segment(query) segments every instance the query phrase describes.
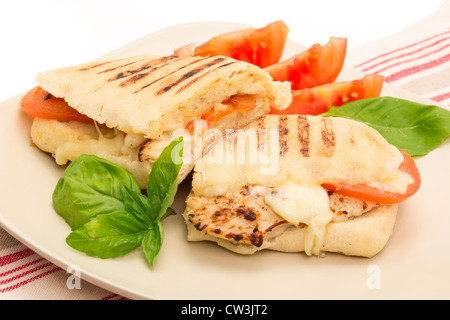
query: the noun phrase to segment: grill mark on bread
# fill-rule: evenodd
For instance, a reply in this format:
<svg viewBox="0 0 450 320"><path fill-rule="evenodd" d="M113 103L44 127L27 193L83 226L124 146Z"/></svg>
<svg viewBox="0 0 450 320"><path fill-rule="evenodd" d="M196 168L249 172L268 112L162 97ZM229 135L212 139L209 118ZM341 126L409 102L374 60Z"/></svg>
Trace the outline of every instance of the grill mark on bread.
<svg viewBox="0 0 450 320"><path fill-rule="evenodd" d="M327 122L324 117L322 120L323 126L321 133L322 140L324 148L324 154L329 157L331 157L334 152L334 151L336 144L336 139L334 131L330 128L327 127Z"/></svg>
<svg viewBox="0 0 450 320"><path fill-rule="evenodd" d="M135 69L121 71L107 81L108 82L110 82L126 78L142 72L146 70L167 62L168 61L178 58L174 56L166 56L160 58L154 59L150 61Z"/></svg>
<svg viewBox="0 0 450 320"><path fill-rule="evenodd" d="M191 79L192 80L180 88L178 89L176 93L179 93L187 88L196 82L203 77L210 73L214 71L228 66L237 62L238 61L230 61L230 62L220 65L213 69L210 69L204 73L199 76L195 78ZM224 58L218 58L214 61L218 61L216 63L212 63L211 66L221 62L222 61L226 59ZM203 70L198 70L201 71Z"/></svg>
<svg viewBox="0 0 450 320"><path fill-rule="evenodd" d="M279 117L279 127L278 125L279 133L279 137L280 155L284 155L288 150L288 138L289 130L287 124L287 119L289 119L285 116L281 116L283 117Z"/></svg>
<svg viewBox="0 0 450 320"><path fill-rule="evenodd" d="M144 73L139 73L126 80L121 82L119 85L121 87L125 87L128 85L129 85L133 84L137 82L141 79L147 76L152 72L154 71L156 67L152 69L154 70L153 71Z"/></svg>
<svg viewBox="0 0 450 320"><path fill-rule="evenodd" d="M161 95L171 90L171 89L188 80L190 80L190 82L177 91L177 93L181 91L188 85L189 85L195 81L196 81L194 77L197 74L208 69L217 64L221 62L226 59L223 57L220 57L216 58L212 61L204 64L187 72L182 75L176 80L174 81L170 84L162 88L156 92L157 95ZM202 75L204 76L206 73ZM197 79L199 78L198 76Z"/></svg>
<svg viewBox="0 0 450 320"><path fill-rule="evenodd" d="M310 155L310 149L309 145L310 141L310 125L308 121L306 116L300 115L297 117L298 123L298 137L300 144L300 150L301 154L305 157L309 157Z"/></svg>
<svg viewBox="0 0 450 320"><path fill-rule="evenodd" d="M255 123L258 129L265 129L265 117L263 116L255 120Z"/></svg>
<svg viewBox="0 0 450 320"><path fill-rule="evenodd" d="M97 74L101 74L106 73L113 71L117 69L123 68L129 66L133 64L135 64L145 59L140 59L135 61L134 61L118 66L103 70L98 72Z"/></svg>
<svg viewBox="0 0 450 320"><path fill-rule="evenodd" d="M267 134L267 130L265 129L264 122L265 117L259 117L255 122L256 125L258 129L257 136L257 149L260 150L264 148L266 136Z"/></svg>
<svg viewBox="0 0 450 320"><path fill-rule="evenodd" d="M162 63L152 67L151 68L150 70L144 73L139 73L120 83L119 86L124 87L128 86L126 85L131 85L146 77L152 73L158 70L167 66L173 62L174 61L170 59L169 61ZM175 72L175 71L169 74L169 75ZM156 82L157 81L153 81L152 83Z"/></svg>
<svg viewBox="0 0 450 320"><path fill-rule="evenodd" d="M156 79L140 88L140 89L134 92L135 93L137 93L147 88L164 79L190 66L200 62L204 60L209 59L209 57L201 57L203 58L198 58L195 60L181 66L169 73L164 75L161 77L157 79ZM160 88L160 90L158 92L162 90ZM167 63L165 66L168 65Z"/></svg>
<svg viewBox="0 0 450 320"><path fill-rule="evenodd" d="M103 62L93 65L89 65L85 67L79 69L76 71L88 71L95 68L109 64L115 61L105 61L107 62Z"/></svg>

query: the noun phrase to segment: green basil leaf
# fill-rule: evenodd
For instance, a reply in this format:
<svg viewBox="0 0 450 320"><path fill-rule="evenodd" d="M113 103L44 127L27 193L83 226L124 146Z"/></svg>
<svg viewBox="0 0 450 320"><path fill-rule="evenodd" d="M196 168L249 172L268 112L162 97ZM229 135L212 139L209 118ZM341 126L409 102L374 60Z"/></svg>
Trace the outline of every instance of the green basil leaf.
<svg viewBox="0 0 450 320"><path fill-rule="evenodd" d="M166 211L161 217L160 219L161 221L165 219L167 217L171 215L175 215L176 213L174 209L170 207L166 210Z"/></svg>
<svg viewBox="0 0 450 320"><path fill-rule="evenodd" d="M148 226L139 221L131 214L127 212L115 212L113 213L99 215L76 230L71 232L66 239L66 243L73 248L88 255L106 259L122 256L134 250L140 246L148 228Z"/></svg>
<svg viewBox="0 0 450 320"><path fill-rule="evenodd" d="M150 204L151 214L159 220L173 202L178 185L178 175L182 165L183 149L183 137L181 136L173 140L168 147L165 148L157 160L153 165L149 177L147 185L147 194Z"/></svg>
<svg viewBox="0 0 450 320"><path fill-rule="evenodd" d="M74 160L68 167L59 181L53 193L53 201L55 209L67 222L73 230L66 239L67 245L88 255L103 258L111 258L125 255L142 245L147 259L152 266L155 258L159 252L163 241L163 228L160 220L175 212L170 206L173 202L178 186L178 175L182 165L183 138L179 137L166 147L158 159L153 165L148 181L147 197L143 195L134 177L124 169L106 160L95 156L83 155Z"/></svg>
<svg viewBox="0 0 450 320"><path fill-rule="evenodd" d="M154 260L158 254L162 245L163 237L163 229L162 225L160 221L158 221L149 228L142 241L143 250L146 258L150 265L153 266Z"/></svg>
<svg viewBox="0 0 450 320"><path fill-rule="evenodd" d="M62 216L73 230L77 229L93 218L100 214L124 211L125 207L123 201L122 186L126 186L131 190L139 192L140 189L134 177L130 173L118 166L104 159L90 155L82 155L74 160L67 168L58 182L53 193L52 198L54 207L57 213Z"/></svg>
<svg viewBox="0 0 450 320"><path fill-rule="evenodd" d="M123 186L123 198L126 211L134 215L136 219L137 219L146 225L150 225L153 221L150 212L150 205L148 201L148 198L143 195L140 191L131 190L128 186Z"/></svg>
<svg viewBox="0 0 450 320"><path fill-rule="evenodd" d="M329 112L321 114L321 116L330 116L348 118L362 122L377 130L389 143L407 152L412 156L420 156L425 155L440 145L450 134L450 111L433 105L426 105L402 99L391 97L378 97L359 100L347 103L342 106L330 108Z"/></svg>

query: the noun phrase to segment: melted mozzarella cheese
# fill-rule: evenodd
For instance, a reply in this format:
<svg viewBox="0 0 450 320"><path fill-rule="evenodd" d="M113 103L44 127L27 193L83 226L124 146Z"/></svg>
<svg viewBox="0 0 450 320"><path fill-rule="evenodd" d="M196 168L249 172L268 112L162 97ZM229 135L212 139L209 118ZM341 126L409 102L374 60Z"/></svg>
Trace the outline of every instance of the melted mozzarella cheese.
<svg viewBox="0 0 450 320"><path fill-rule="evenodd" d="M149 140L140 134L126 134L124 138L123 145L121 149L122 153L125 154L130 154L131 152L135 152L136 149L146 141Z"/></svg>
<svg viewBox="0 0 450 320"><path fill-rule="evenodd" d="M56 150L54 156L57 163L63 165L77 157L83 154L91 154L108 159L112 156L130 155L135 153L140 144L146 141L143 135L133 134L126 134L123 132L118 130L112 129L103 135L95 123L98 134L98 139L93 138L85 140L80 140L73 142L67 142L60 145Z"/></svg>
<svg viewBox="0 0 450 320"><path fill-rule="evenodd" d="M73 159L83 154L92 154L96 155L100 157L105 157L109 155L119 155L123 146L124 139L122 134L113 136L112 138L107 138L100 136L98 140L96 139L92 139L84 141L71 142L65 143L59 146L56 151L54 155L55 159L58 164L64 164Z"/></svg>
<svg viewBox="0 0 450 320"><path fill-rule="evenodd" d="M327 226L332 219L332 212L330 209L329 197L325 189L320 186L314 185L303 185L295 183L288 183L274 188L267 188L258 186L251 189L251 192L264 195L265 201L271 208L275 212L290 223L296 226L303 224L307 225L305 237L305 253L309 255L320 255L322 246L327 232Z"/></svg>
<svg viewBox="0 0 450 320"><path fill-rule="evenodd" d="M386 163L386 168L385 170L387 174L383 176L377 181L371 181L366 184L370 186L384 191L403 194L407 192L408 185L415 182L411 175L399 169L400 165L404 160L404 156L400 154L398 159L395 161L391 161Z"/></svg>

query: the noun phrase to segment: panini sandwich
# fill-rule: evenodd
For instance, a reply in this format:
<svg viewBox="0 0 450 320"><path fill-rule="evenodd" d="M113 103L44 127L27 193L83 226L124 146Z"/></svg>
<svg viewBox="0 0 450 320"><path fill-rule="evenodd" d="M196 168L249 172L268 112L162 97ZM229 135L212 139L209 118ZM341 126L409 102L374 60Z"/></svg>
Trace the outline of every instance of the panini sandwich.
<svg viewBox="0 0 450 320"><path fill-rule="evenodd" d="M59 165L63 165L82 154L93 154L109 160L129 170L144 189L153 162L170 142L176 130L182 129L192 133L196 120L200 121L203 129L215 128L221 130L232 128L239 128L268 113L271 107L286 108L291 102L290 84L273 81L269 74L256 66L225 57L188 57L143 55L121 59L98 61L52 70L37 75L38 86L23 98L21 104L24 111L34 116L31 132L32 141L38 148L53 155ZM180 174L181 182L192 169L194 161L184 164Z"/></svg>
<svg viewBox="0 0 450 320"><path fill-rule="evenodd" d="M399 202L406 199L416 192L420 185L420 175L411 157L390 144L375 130L360 122L339 118L299 115L266 115L242 129L230 132L218 143L205 150L202 162L195 165L191 192L187 198L184 216L190 241L212 241L229 250L242 254L252 254L260 250L268 249L286 252L304 252L308 255L321 255L329 251L353 256L372 257L383 249L391 235L395 223ZM270 155L272 163L277 162L276 170L264 171L268 164L253 159L263 159L260 154ZM239 137L246 137L247 145L239 150ZM247 132L256 132L256 138L252 140Z"/></svg>

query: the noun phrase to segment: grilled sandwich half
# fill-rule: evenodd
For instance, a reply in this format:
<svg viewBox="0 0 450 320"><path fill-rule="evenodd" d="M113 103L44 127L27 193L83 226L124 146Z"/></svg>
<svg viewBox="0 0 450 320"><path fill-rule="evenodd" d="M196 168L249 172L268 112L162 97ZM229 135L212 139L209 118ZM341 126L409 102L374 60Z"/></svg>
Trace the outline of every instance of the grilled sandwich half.
<svg viewBox="0 0 450 320"><path fill-rule="evenodd" d="M49 94L46 98L62 98L72 108L92 119L92 124L75 121L65 121L35 117L31 131L32 140L38 148L53 155L57 163L62 165L85 153L98 155L120 165L134 174L142 188L144 188L153 162L174 137L176 131L192 134L194 130L194 123L200 123L201 130L214 128L222 131L232 128L239 128L268 113L271 107L286 108L291 102L290 83L274 82L267 72L253 65L222 56L208 57L188 57L143 55L128 58L94 62L52 70L38 74L37 79L38 85ZM184 165L180 173L180 183L193 168L194 160Z"/></svg>
<svg viewBox="0 0 450 320"><path fill-rule="evenodd" d="M398 204L385 204L341 194L337 190L331 191L326 185L368 185L387 192L404 193L413 181L411 176L399 168L405 159L401 151L390 144L375 130L360 122L339 118L299 115L266 115L242 129L229 132L222 140L206 149L202 159L194 168L192 190L186 201L185 219L190 241L212 241L232 251L242 254L252 254L260 250L267 249L288 252L304 252L309 255L321 255L326 252L336 252L348 255L372 257L383 249L391 235L395 223Z"/></svg>

